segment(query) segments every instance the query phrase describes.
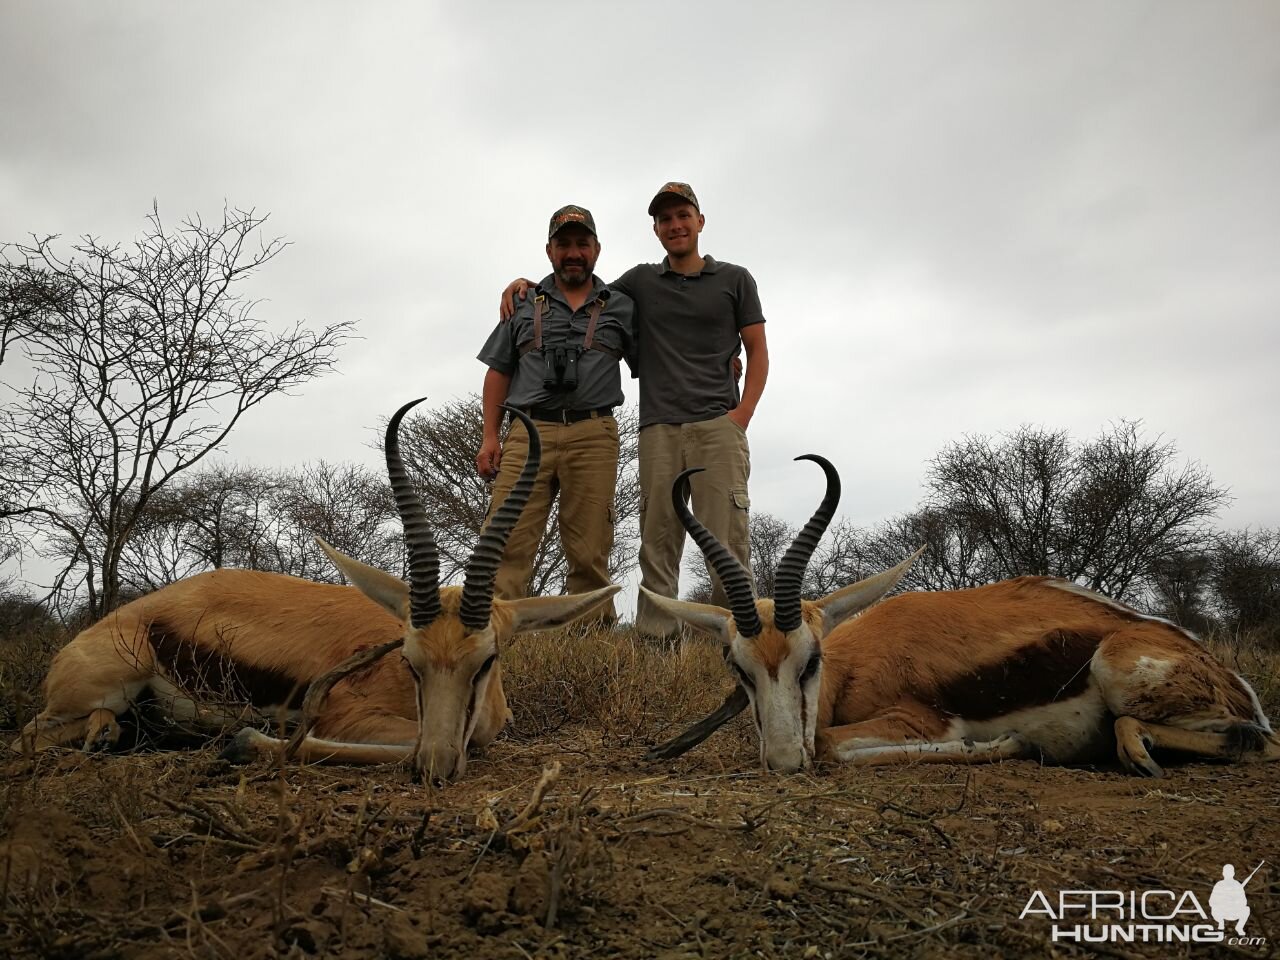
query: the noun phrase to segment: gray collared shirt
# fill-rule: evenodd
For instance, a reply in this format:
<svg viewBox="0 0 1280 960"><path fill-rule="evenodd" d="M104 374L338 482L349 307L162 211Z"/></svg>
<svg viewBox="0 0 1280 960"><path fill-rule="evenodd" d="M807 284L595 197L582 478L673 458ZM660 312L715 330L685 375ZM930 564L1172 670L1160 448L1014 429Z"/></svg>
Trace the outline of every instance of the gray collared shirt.
<svg viewBox="0 0 1280 960"><path fill-rule="evenodd" d="M631 367L640 378L639 426L657 423L681 424L709 420L724 414L738 405L740 396L732 371L732 359L741 351L741 328L765 321L754 279L745 268L705 256L701 272L685 276L671 269L667 258L660 264L640 264L630 269L610 285L610 289L629 296L635 300L638 364Z"/></svg>
<svg viewBox="0 0 1280 960"><path fill-rule="evenodd" d="M572 349L583 346L592 303L602 295L607 296L593 335L593 343L621 356L635 370L634 303L628 295L610 290L594 275L591 293L580 309L572 311L551 274L522 301L518 301L515 315L495 327L477 357L492 369L513 377L506 402L521 409L535 406L571 410L587 410L621 405L623 398L618 359L609 353L594 349L582 351L577 362L578 385L571 391L549 389L544 385L545 351L560 345ZM535 297L545 296L542 320L543 351L530 349L522 355L521 349L533 341Z"/></svg>

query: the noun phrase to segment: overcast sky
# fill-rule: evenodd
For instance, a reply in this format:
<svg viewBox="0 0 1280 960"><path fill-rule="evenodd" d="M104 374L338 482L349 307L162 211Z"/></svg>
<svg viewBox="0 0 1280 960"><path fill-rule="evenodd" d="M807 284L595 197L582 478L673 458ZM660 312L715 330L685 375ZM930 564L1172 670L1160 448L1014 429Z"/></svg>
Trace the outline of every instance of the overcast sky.
<svg viewBox="0 0 1280 960"><path fill-rule="evenodd" d="M752 429L752 507L802 522L820 498L820 472L792 456L821 452L842 470L845 517L869 525L918 505L926 463L949 440L1033 423L1088 439L1119 418L1140 419L1233 492L1222 526L1279 525L1280 268L1280 3L1269 2L545 3L113 3L1 0L0 14L0 241L50 233L130 241L156 200L165 218L218 217L224 202L270 212L269 230L293 244L246 287L272 326L357 321L359 337L340 352L337 372L252 411L226 444L226 458L273 467L313 460L379 462L370 446L379 420L416 395L439 403L480 388L484 368L474 357L496 319L498 293L510 278L545 274L545 225L555 207L576 202L593 210L604 248L597 270L606 280L662 254L644 210L657 187L671 178L691 182L707 216L701 251L752 270L766 311L772 368Z"/></svg>

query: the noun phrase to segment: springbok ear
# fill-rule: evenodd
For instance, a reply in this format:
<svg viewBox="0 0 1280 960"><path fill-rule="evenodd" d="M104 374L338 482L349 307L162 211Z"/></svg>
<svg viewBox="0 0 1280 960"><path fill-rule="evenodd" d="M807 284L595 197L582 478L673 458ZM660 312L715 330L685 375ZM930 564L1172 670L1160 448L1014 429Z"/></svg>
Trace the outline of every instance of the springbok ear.
<svg viewBox="0 0 1280 960"><path fill-rule="evenodd" d="M893 589L924 550L923 546L914 554L891 569L840 589L819 600L814 604L823 612L823 629L824 635L847 619L873 605Z"/></svg>
<svg viewBox="0 0 1280 960"><path fill-rule="evenodd" d="M588 614L606 601L620 590L620 586L613 584L588 593L549 597L534 597L511 601L496 601L504 604L513 614L513 634L539 630L552 629L569 624Z"/></svg>
<svg viewBox="0 0 1280 960"><path fill-rule="evenodd" d="M409 618L409 587L405 582L379 569L372 567L345 555L318 536L314 540L349 582L372 600L406 623Z"/></svg>
<svg viewBox="0 0 1280 960"><path fill-rule="evenodd" d="M732 613L726 609L715 605L698 603L668 598L654 593L641 586L640 591L661 610L692 628L707 634L727 647L732 642L732 633L729 626L733 619Z"/></svg>

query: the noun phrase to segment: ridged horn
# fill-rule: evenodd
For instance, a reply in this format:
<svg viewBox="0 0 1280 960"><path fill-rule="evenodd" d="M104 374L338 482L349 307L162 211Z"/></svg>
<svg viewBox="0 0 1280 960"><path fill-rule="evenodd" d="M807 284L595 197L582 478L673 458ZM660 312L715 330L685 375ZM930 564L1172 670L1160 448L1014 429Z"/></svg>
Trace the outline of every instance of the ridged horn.
<svg viewBox="0 0 1280 960"><path fill-rule="evenodd" d="M439 554L437 545L428 525L425 510L408 477L401 458L398 441L398 428L404 416L415 406L424 401L423 397L405 404L394 414L387 426L384 447L389 478L403 526L409 556L410 622L413 628L423 628L439 617L441 610L439 591Z"/></svg>
<svg viewBox="0 0 1280 960"><path fill-rule="evenodd" d="M528 435L528 455L517 481L482 533L467 564L460 608L460 618L463 624L472 629L482 629L489 623L496 573L501 562L507 541L531 495L541 460L541 446L539 434L532 420L521 411L504 404L501 407L523 423Z"/></svg>
<svg viewBox="0 0 1280 960"><path fill-rule="evenodd" d="M826 476L826 492L818 508L799 533L778 564L775 575L775 626L784 633L798 628L801 622L801 590L806 568L823 534L830 523L840 499L841 485L839 476L833 465L823 457L811 454L799 456L796 460L810 460L819 464Z"/></svg>
<svg viewBox="0 0 1280 960"><path fill-rule="evenodd" d="M695 747L743 710L749 703L748 695L741 685L736 685L722 705L704 719L694 724L674 738L650 749L644 757L648 760L675 758Z"/></svg>
<svg viewBox="0 0 1280 960"><path fill-rule="evenodd" d="M758 614L750 575L741 564L691 513L686 503L690 492L690 477L705 468L690 468L679 474L672 486L672 502L678 517L715 571L729 600L738 631L747 638L758 636L762 629Z"/></svg>

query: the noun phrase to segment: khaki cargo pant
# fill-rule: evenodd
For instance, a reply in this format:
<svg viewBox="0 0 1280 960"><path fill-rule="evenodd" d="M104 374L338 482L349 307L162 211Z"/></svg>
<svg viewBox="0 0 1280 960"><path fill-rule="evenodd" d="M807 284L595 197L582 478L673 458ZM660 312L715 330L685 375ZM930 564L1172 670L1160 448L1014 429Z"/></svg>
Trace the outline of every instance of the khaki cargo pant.
<svg viewBox="0 0 1280 960"><path fill-rule="evenodd" d="M693 466L706 468L691 478L691 509L697 519L750 571L748 482L750 473L750 454L746 433L726 415L705 421L683 424L652 424L641 429L639 437L639 468L641 496L639 563L643 586L659 596L678 597L680 564L686 533L675 512L671 498L672 483L680 472ZM680 625L640 594L635 628L640 632L662 637L675 633ZM717 577L708 565L714 587L711 603L727 606L727 599Z"/></svg>
<svg viewBox="0 0 1280 960"><path fill-rule="evenodd" d="M612 416L596 416L570 424L535 420L542 445L542 460L531 498L510 536L495 581L495 597L513 600L527 596L537 549L545 530L553 500L559 495L559 534L568 565L567 592L576 593L598 589L611 584L608 563L614 535L614 501L619 453L617 422ZM517 480L528 452L528 436L522 423L514 421L503 444L499 474L494 484L486 525ZM590 619L612 622L616 617L611 600Z"/></svg>

